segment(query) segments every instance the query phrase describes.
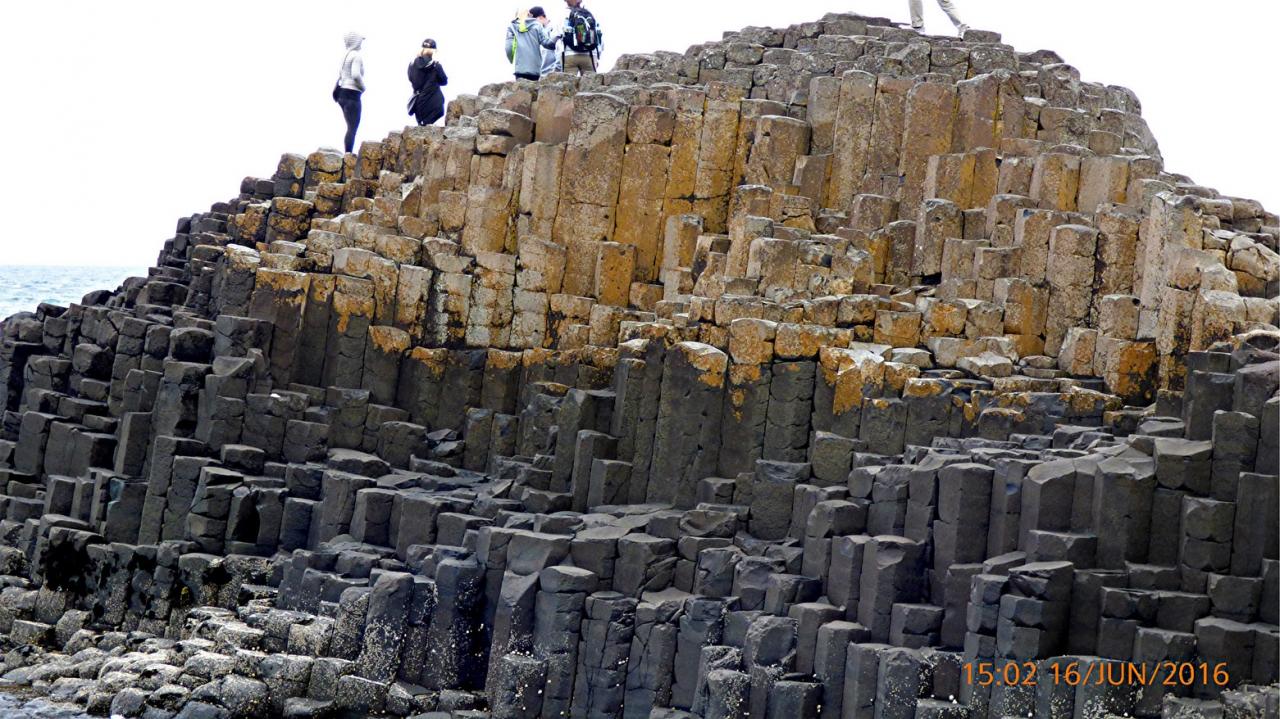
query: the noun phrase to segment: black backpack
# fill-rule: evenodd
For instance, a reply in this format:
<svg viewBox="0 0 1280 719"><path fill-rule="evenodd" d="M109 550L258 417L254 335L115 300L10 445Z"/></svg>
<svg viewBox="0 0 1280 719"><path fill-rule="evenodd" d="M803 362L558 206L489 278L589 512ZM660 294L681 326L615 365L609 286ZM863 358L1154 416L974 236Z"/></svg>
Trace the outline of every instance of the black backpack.
<svg viewBox="0 0 1280 719"><path fill-rule="evenodd" d="M596 21L592 13L584 8L578 8L571 12L568 19L569 32L563 37L567 47L575 52L583 53L594 52L600 45L600 32Z"/></svg>

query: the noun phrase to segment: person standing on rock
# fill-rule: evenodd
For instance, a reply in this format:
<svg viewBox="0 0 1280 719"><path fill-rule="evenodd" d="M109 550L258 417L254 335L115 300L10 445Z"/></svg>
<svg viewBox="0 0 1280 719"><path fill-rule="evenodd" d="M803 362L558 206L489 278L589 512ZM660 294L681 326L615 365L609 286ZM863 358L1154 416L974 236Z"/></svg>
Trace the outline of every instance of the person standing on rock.
<svg viewBox="0 0 1280 719"><path fill-rule="evenodd" d="M540 72L542 76L561 71L560 55L555 48L561 38L557 35L551 35L550 20L541 6L536 6L529 11L533 17L547 32L552 40L552 47L543 47L543 65Z"/></svg>
<svg viewBox="0 0 1280 719"><path fill-rule="evenodd" d="M414 93L409 103L409 113L415 117L420 127L433 124L444 116L444 98L441 88L448 84L448 78L441 65L434 57L437 46L433 39L425 39L419 56L415 58L408 68L408 76Z"/></svg>
<svg viewBox="0 0 1280 719"><path fill-rule="evenodd" d="M582 0L566 0L569 11L562 34L565 49L562 60L563 71L569 74L585 75L597 72L598 64L603 45L603 35L600 25L591 12L584 7Z"/></svg>
<svg viewBox="0 0 1280 719"><path fill-rule="evenodd" d="M958 35L962 38L969 28L960 18L952 0L937 0L938 4L951 20L957 29ZM917 31L923 31L924 27L923 10L923 0L909 0L909 6L912 28Z"/></svg>
<svg viewBox="0 0 1280 719"><path fill-rule="evenodd" d="M536 81L540 79L544 61L543 52L544 48L554 48L557 40L536 20L533 11L524 11L519 13L507 29L505 47L506 56L513 65L515 78ZM541 11L541 7L532 9Z"/></svg>
<svg viewBox="0 0 1280 719"><path fill-rule="evenodd" d="M347 127L347 132L344 139L345 152L352 152L361 115L361 96L365 89L363 63L361 53L362 44L365 38L358 33L350 32L345 35L344 40L346 51L340 70L339 76L333 92L333 98L341 107Z"/></svg>

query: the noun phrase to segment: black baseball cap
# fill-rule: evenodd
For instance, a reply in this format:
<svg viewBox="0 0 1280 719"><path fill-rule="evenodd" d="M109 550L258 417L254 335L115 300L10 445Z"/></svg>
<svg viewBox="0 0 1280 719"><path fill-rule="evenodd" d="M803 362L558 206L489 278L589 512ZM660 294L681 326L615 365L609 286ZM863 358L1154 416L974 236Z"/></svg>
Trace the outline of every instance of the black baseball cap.
<svg viewBox="0 0 1280 719"><path fill-rule="evenodd" d="M534 6L529 11L531 16L535 18L543 17L547 16L542 6Z"/></svg>
<svg viewBox="0 0 1280 719"><path fill-rule="evenodd" d="M437 47L436 40L428 38L422 42L422 47L427 48L436 49Z"/></svg>

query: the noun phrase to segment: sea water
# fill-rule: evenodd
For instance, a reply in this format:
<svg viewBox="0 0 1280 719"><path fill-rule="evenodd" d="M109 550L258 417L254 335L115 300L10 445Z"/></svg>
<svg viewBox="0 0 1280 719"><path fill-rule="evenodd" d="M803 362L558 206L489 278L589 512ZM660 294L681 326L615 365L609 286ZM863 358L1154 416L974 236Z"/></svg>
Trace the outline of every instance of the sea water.
<svg viewBox="0 0 1280 719"><path fill-rule="evenodd" d="M144 268L24 266L0 265L0 320L22 311L33 311L42 302L64 306L80 301L85 294L100 289L114 290L129 276L145 276L146 272ZM30 698L27 689L0 685L0 716L4 719L89 719L75 708Z"/></svg>
<svg viewBox="0 0 1280 719"><path fill-rule="evenodd" d="M65 306L80 302L84 295L96 290L116 290L126 278L133 276L146 276L146 269L137 267L47 266L15 265L0 265L0 320L22 311L34 311L39 304L43 302Z"/></svg>

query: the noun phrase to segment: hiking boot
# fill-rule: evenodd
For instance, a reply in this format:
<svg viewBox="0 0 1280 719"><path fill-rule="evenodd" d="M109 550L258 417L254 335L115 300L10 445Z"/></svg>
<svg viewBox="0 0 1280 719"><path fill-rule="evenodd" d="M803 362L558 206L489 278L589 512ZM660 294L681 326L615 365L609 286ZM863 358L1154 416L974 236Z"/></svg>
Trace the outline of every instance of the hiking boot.
<svg viewBox="0 0 1280 719"><path fill-rule="evenodd" d="M971 28L967 25L962 24L957 28L958 36L959 38L963 39L965 35Z"/></svg>

